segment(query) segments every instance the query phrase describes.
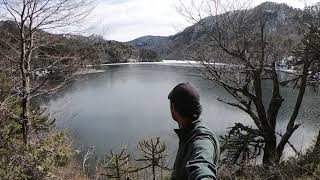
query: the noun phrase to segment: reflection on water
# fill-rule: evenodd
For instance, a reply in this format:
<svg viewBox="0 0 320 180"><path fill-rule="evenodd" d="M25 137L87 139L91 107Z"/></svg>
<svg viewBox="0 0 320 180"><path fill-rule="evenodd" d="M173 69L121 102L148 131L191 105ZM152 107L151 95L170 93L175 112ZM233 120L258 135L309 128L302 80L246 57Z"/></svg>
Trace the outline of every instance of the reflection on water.
<svg viewBox="0 0 320 180"><path fill-rule="evenodd" d="M98 154L102 154L110 149L125 144L132 148L140 138L154 136L159 136L166 142L172 155L176 149L177 138L172 130L178 126L171 118L167 96L171 89L180 82L191 82L200 90L202 103L204 112L202 118L215 133L220 135L226 132L227 128L231 126L236 122L243 122L253 125L247 115L235 108L226 105L218 101L217 98L229 98L222 89L207 81L195 75L199 73L192 67L171 66L165 65L154 65L126 65L105 67L106 72L95 77L89 80L78 82L57 97L51 100L49 104L49 109L58 120L59 126L68 127L75 133L77 144L90 145L95 145ZM305 144L310 143L311 139L315 136L318 128L317 124L318 118L320 97L318 93L308 89L299 119L304 121L303 127L292 137L291 142L296 145L296 149L301 149ZM286 100L279 115L282 120L278 125L279 129L285 130L285 121L289 116L295 100L293 96L298 92L289 88L283 88L282 93ZM267 81L264 85L264 93L266 98L271 92L271 88Z"/></svg>

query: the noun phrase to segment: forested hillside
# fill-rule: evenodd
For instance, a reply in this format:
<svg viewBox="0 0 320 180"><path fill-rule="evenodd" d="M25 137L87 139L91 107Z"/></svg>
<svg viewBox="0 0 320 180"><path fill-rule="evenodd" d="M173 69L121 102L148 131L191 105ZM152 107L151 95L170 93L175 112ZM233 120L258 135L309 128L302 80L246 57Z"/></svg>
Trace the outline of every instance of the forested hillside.
<svg viewBox="0 0 320 180"><path fill-rule="evenodd" d="M217 44L212 43L204 26L209 29L215 26L216 20L225 18L231 14L236 14L239 16L244 13L249 14L255 14L257 17L264 13L268 15L268 20L266 24L266 30L268 34L268 41L271 41L278 46L273 49L278 49L280 54L284 55L288 55L290 51L302 37L304 24L310 21L314 17L306 16L304 12L311 8L315 13L314 9L318 7L317 5L307 8L303 10L291 7L285 4L280 4L272 2L265 2L254 8L250 9L246 12L242 11L227 12L217 16L210 16L200 20L195 24L174 35L167 37L156 37L148 36L139 38L127 43L139 48L148 48L159 52L164 59L184 59L191 55L195 55L199 52L205 55L205 58L217 61L230 62L230 57L223 58L217 51L219 48ZM236 41L236 37L233 37L233 41ZM256 33L258 33L257 29Z"/></svg>
<svg viewBox="0 0 320 180"><path fill-rule="evenodd" d="M76 56L80 59L83 65L96 65L104 63L120 63L129 61L131 59L137 61L159 61L159 56L155 51L144 49L136 48L126 44L120 42L114 41L110 41L103 39L103 37L96 35L94 35L87 37L79 35L63 34L54 34L48 33L44 31L39 31L38 35L45 43L46 41L46 46L41 47L38 53L41 55L41 50L44 53L48 53L57 55L60 54ZM19 33L15 23L11 21L0 21L0 37L0 50L4 53L0 53L0 56L3 56L7 50L13 50L9 47L13 44L18 46Z"/></svg>

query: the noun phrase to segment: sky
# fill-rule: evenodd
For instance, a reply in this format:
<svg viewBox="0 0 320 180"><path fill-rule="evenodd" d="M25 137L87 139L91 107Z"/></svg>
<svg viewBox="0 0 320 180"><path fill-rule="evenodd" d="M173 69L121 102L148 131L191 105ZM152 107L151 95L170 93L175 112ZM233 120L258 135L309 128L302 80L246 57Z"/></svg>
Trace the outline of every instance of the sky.
<svg viewBox="0 0 320 180"><path fill-rule="evenodd" d="M187 0L97 0L97 4L87 19L88 28L85 33L85 35L97 34L102 36L108 40L115 40L123 42L132 40L139 37L148 35L163 36L172 35L182 30L186 27L192 25L179 12L179 2L188 3ZM285 3L296 8L303 8L305 4L303 0L271 0L274 2ZM253 0L253 5L257 5L265 1L263 0ZM308 5L314 4L317 0L308 0ZM243 2L248 0L239 0Z"/></svg>

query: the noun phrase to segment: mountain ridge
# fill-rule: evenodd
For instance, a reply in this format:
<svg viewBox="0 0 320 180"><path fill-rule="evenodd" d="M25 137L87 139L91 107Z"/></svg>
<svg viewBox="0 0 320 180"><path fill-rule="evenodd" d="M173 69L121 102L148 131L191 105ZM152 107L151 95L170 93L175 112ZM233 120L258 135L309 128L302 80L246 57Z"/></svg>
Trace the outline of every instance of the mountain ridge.
<svg viewBox="0 0 320 180"><path fill-rule="evenodd" d="M198 23L192 25L187 27L182 31L170 36L144 36L128 42L126 43L137 48L144 48L157 51L163 59L185 59L185 52L196 54L196 51L213 51L216 49L211 47L208 37ZM301 39L303 32L303 24L305 23L304 10L298 8L294 8L284 3L264 2L257 6L247 10L250 11L264 11L271 15L271 19L267 26L266 30L274 37L279 37L279 44L289 44L291 47ZM212 16L209 16L200 20L204 23L209 26L217 16ZM319 4L314 6L310 6L310 9L320 8ZM281 48L288 49L287 45L283 45ZM239 9L236 13L241 12ZM222 14L218 16L222 16L225 14Z"/></svg>

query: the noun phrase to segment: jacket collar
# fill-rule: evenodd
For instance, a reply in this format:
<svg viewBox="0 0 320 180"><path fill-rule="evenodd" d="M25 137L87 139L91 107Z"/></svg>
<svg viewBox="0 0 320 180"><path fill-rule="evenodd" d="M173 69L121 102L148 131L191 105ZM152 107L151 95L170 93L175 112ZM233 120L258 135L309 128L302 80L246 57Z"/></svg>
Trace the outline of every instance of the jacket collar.
<svg viewBox="0 0 320 180"><path fill-rule="evenodd" d="M200 123L200 122L199 118L198 120L196 120L190 123L187 127L178 129L174 129L175 133L176 133L180 140L182 140L187 136L189 136L187 135L191 133L196 126L196 125Z"/></svg>

